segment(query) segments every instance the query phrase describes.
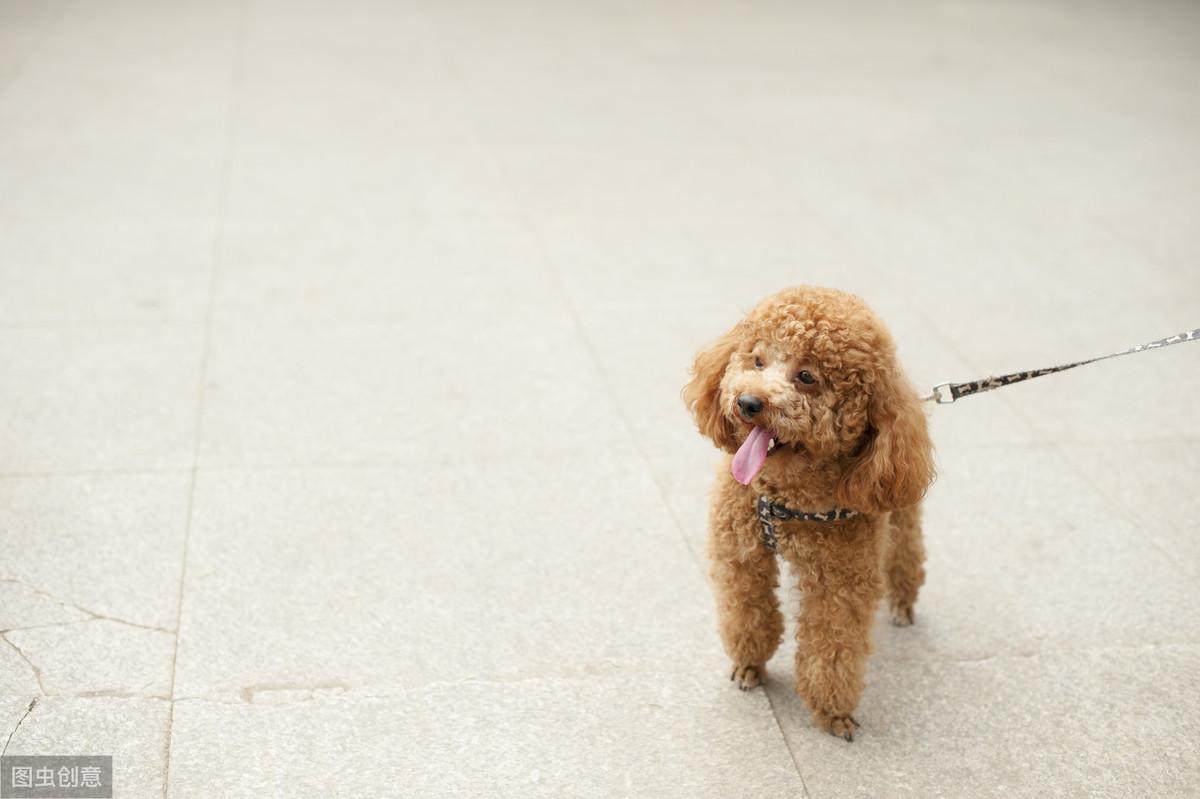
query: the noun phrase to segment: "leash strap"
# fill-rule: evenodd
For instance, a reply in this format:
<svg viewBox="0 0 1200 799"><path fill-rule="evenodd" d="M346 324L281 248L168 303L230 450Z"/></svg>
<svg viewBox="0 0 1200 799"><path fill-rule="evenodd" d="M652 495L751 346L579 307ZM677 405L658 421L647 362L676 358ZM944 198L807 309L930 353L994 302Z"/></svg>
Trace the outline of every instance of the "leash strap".
<svg viewBox="0 0 1200 799"><path fill-rule="evenodd" d="M1200 339L1200 328L1192 330L1109 354L1069 364L990 377L969 382L959 383L948 382L934 386L931 394L922 398L926 401L933 401L939 404L949 404L963 397L981 393L1012 384L1108 359Z"/></svg>
<svg viewBox="0 0 1200 799"><path fill-rule="evenodd" d="M828 522L848 519L858 515L856 510L834 508L825 512L804 512L790 509L781 504L770 501L768 497L759 495L756 508L761 528L761 539L770 551L777 552L778 540L773 521L811 521Z"/></svg>

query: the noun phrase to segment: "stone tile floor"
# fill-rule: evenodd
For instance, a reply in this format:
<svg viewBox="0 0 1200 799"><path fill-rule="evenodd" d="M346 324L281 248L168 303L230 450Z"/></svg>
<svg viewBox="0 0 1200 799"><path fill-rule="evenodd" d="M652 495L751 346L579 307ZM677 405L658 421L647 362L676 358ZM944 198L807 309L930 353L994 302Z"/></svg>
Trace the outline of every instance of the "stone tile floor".
<svg viewBox="0 0 1200 799"><path fill-rule="evenodd" d="M1200 454L1200 348L1181 347L1099 365L933 410L942 476L927 500L929 576L914 629L881 626L854 745L817 733L791 689L790 648L778 654L765 689L742 695L726 682L703 565L705 495L716 453L695 434L677 396L693 352L768 291L804 281L860 292L892 326L914 380L922 386L1094 355L1200 325L1200 7L1179 3L1048 3L420 2L0 0L0 535L0 730L7 753L113 754L118 797L608 796L771 797L1195 796L1200 789Z"/></svg>

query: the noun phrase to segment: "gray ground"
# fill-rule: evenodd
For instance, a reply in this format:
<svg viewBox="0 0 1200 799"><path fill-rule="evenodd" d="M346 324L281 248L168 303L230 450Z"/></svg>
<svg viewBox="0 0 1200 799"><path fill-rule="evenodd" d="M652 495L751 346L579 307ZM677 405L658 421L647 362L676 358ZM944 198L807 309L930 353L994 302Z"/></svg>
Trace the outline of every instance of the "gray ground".
<svg viewBox="0 0 1200 799"><path fill-rule="evenodd" d="M816 732L791 688L790 647L776 657L766 689L742 695L728 683L703 570L704 504L716 452L696 435L677 398L692 353L766 293L802 281L856 290L889 322L919 386L1085 357L1200 325L1200 8L1193 4L648 2L2 2L0 8L0 575L0 737L14 729L8 753L114 754L118 797L382 796L1190 796L1200 780L1200 491L1200 344L1135 356L938 408L932 413L942 476L927 500L929 575L914 629L880 627L854 745Z"/></svg>

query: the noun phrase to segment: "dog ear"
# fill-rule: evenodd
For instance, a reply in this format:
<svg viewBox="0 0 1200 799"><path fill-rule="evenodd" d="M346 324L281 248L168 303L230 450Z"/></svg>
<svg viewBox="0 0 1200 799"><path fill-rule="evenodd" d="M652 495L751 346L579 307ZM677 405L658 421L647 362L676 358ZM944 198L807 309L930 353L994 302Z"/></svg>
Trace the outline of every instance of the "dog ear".
<svg viewBox="0 0 1200 799"><path fill-rule="evenodd" d="M693 414L700 432L711 439L719 447L731 452L734 447L734 429L722 410L720 384L733 354L737 349L739 337L736 327L721 337L708 348L698 354L691 370L692 379L682 390L683 400Z"/></svg>
<svg viewBox="0 0 1200 799"><path fill-rule="evenodd" d="M925 415L916 392L896 367L888 379L877 382L868 404L868 440L852 465L842 477L837 488L837 501L842 507L873 513L895 510L913 505L921 499L935 476L932 447Z"/></svg>

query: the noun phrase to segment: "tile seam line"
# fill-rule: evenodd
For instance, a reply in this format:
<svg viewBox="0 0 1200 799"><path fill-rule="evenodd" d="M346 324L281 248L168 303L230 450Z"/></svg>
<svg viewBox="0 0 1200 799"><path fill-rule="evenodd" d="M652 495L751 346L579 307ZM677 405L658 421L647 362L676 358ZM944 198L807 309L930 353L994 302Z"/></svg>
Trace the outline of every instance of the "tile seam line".
<svg viewBox="0 0 1200 799"><path fill-rule="evenodd" d="M775 700L765 684L762 690L766 698L785 750L787 751L801 785L803 796L812 799L812 794L808 787L795 751L782 724Z"/></svg>
<svg viewBox="0 0 1200 799"><path fill-rule="evenodd" d="M52 40L53 35L62 25L68 9L78 4L69 0L62 3L47 22L37 37L40 45L44 46ZM19 62L6 83L0 83L0 98L25 77L29 57L25 56Z"/></svg>
<svg viewBox="0 0 1200 799"><path fill-rule="evenodd" d="M1173 553L1160 542L1157 531L1146 527L1141 520L1110 497L1095 484L1090 474L1071 457L1066 447L1078 445L1094 446L1093 442L1043 438L1034 424L1035 412L1026 410L1023 404L1015 401L1006 395L1000 399L1035 437L1033 443L1045 447L1077 478L1083 481L1089 494L1099 498L1121 518L1146 535L1152 547L1168 559L1177 574L1187 577L1185 568L1177 564ZM943 344L960 357L967 358L957 344L956 340L940 327L935 319L927 319L926 324L941 339ZM1173 437L1161 436L1161 441L1189 441L1187 434ZM1160 443L1160 437L1138 438L1129 441L1148 443ZM912 310L919 311L906 295L905 300Z"/></svg>
<svg viewBox="0 0 1200 799"><path fill-rule="evenodd" d="M702 586L708 588L708 583L703 562L693 547L667 497L666 492L659 477L638 440L625 410L614 391L612 382L576 310L573 302L561 283L560 277L539 229L526 212L522 209L518 214L519 222L532 236L540 260L554 292L560 299L587 354L603 383L606 395L616 411L627 436L632 441L637 458L646 469L665 508L678 537L695 568ZM773 700L768 694L766 698L779 739L788 755L805 797L812 797ZM509 193L514 194L502 157L491 147L480 141L481 147L487 152L497 166L501 179Z"/></svg>
<svg viewBox="0 0 1200 799"><path fill-rule="evenodd" d="M288 462L284 461L198 464L195 470L201 473L257 472L279 471L384 470L407 468L419 462L428 462L427 458L386 458L375 460L320 461ZM149 466L108 469L80 469L13 471L0 471L0 482L10 480L59 479L125 477L151 477L191 475L192 466L155 467ZM947 449L952 445L959 451L971 451L1005 449L1040 449L1051 450L1063 446L1096 447L1106 442L1098 440L1084 440L1066 439L1061 441L1040 440L959 444L952 443L938 449ZM1186 435L1182 436L1139 436L1119 441L1125 444L1156 445L1175 443L1200 444L1200 436ZM514 458L503 456L469 458L472 462L489 464L516 461L543 460L541 455ZM548 454L566 459L580 456L569 451ZM633 449L625 453L613 451L617 457L640 457ZM462 458L448 458L438 463L453 465L462 462Z"/></svg>
<svg viewBox="0 0 1200 799"><path fill-rule="evenodd" d="M764 684L763 691L766 696L780 736L792 762L804 795L811 798L813 794L807 784L797 751L780 716L779 710L768 686ZM757 161L757 152L752 143L740 135L734 135L733 140L734 146L742 153L747 164L753 164L756 172L763 173L768 171ZM836 234L840 228L837 220L826 216L822 207L813 207L812 217L821 229ZM885 287L891 285L890 277L871 262L863 262L864 271L876 283ZM909 296L903 294L903 303L913 309L913 303ZM673 508L668 504L668 510L676 520L676 527L681 526ZM780 574L782 586L783 569ZM934 331L940 336L942 331Z"/></svg>
<svg viewBox="0 0 1200 799"><path fill-rule="evenodd" d="M1176 576L1189 577L1187 571L1179 561L1176 553L1171 551L1169 547L1162 543L1160 530L1145 525L1144 520L1111 497L1097 485L1090 474L1072 458L1061 442L1051 442L1050 451L1080 480L1085 484L1085 491L1097 498L1119 518L1125 521L1149 539L1151 546L1165 558Z"/></svg>
<svg viewBox="0 0 1200 799"><path fill-rule="evenodd" d="M1200 653L1200 640L1147 644L1083 646L1032 652L1001 653L975 658L888 658L886 662L911 666L933 666L968 667L988 662L1025 661L1059 657L1065 658L1083 654L1128 654L1149 649L1166 649ZM371 692L379 684L365 684L344 692L328 695L330 699L377 701L400 700L432 690L451 689L470 685L503 687L522 684L541 683L581 684L594 682L596 674L547 674L513 679L484 679L468 678L431 682L390 690ZM34 698L54 698L74 700L84 700L116 698L120 699L220 704L244 707L272 708L310 703L319 697L285 701L266 702L237 700L218 694L171 697L148 694L129 694L113 696L103 694L66 692L40 695ZM784 684L769 676L764 684L766 697L771 698L771 686ZM603 677L617 679L627 670L623 667ZM6 698L27 698L29 694L9 693L0 695Z"/></svg>
<svg viewBox="0 0 1200 799"><path fill-rule="evenodd" d="M560 277L539 228L527 210L518 203L506 162L499 151L481 135L476 111L477 96L457 64L450 57L437 27L424 13L421 18L431 38L437 41L442 64L451 80L458 85L468 103L471 122L471 138L492 163L504 188L517 210L514 221L531 236L543 271L554 294L558 296L587 355L604 385L605 394L613 405L638 458L647 469L687 554L700 572L701 583L707 586L702 563L672 513L664 490L635 434L624 409L613 391L612 384L567 292L563 288Z"/></svg>
<svg viewBox="0 0 1200 799"><path fill-rule="evenodd" d="M527 211L518 206L517 221L532 237L543 269L550 282L552 291L561 299L578 337L604 384L605 394L613 405L638 458L647 470L687 555L695 567L702 586L706 589L708 583L704 568L671 506L661 482L636 436L625 411L615 393L607 371L602 364L590 338L587 334L572 301L562 285L561 279L540 231ZM480 135L475 109L475 95L461 71L446 54L446 50L440 49L443 65L451 78L471 101L472 137L496 167L503 186L512 198L516 197L509 175L507 166L500 152ZM767 701L779 737L787 751L805 797L812 797L774 704L768 696ZM427 27L440 46L444 41L435 26L422 15Z"/></svg>
<svg viewBox="0 0 1200 799"><path fill-rule="evenodd" d="M539 258L554 291L570 319L576 335L604 387L604 392L613 407L637 458L646 469L665 508L685 551L699 572L702 584L707 587L702 561L690 542L672 510L663 485L635 433L627 413L613 389L613 382L581 320L571 298L565 289L538 227L528 214L522 211L520 215L520 223L532 236ZM502 159L492 152L505 185L512 191Z"/></svg>
<svg viewBox="0 0 1200 799"><path fill-rule="evenodd" d="M229 83L230 97L218 183L217 216L208 275L197 391L194 410L193 443L186 516L179 574L174 644L172 652L168 713L162 752L162 796L166 799L169 795L178 656L190 541L194 517L196 487L199 468L202 427L218 278L224 252L229 189L231 181L233 154L241 109L241 99L244 87L246 30L251 0L243 0L238 10L235 26Z"/></svg>

